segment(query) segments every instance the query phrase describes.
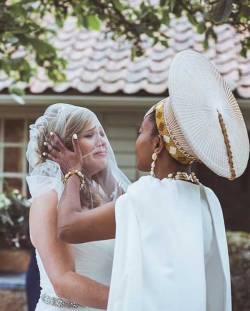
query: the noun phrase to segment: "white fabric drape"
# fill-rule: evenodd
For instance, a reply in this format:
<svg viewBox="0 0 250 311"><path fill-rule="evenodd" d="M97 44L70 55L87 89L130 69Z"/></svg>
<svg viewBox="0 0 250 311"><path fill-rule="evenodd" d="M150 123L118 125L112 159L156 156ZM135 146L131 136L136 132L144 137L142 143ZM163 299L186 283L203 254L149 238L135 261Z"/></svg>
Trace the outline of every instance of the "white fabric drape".
<svg viewBox="0 0 250 311"><path fill-rule="evenodd" d="M211 190L201 185L195 185L187 182L167 179L159 180L147 175L129 187L127 193L118 199L116 205L116 233L115 250L108 311L231 311L231 296L229 262L223 217L218 199Z"/></svg>

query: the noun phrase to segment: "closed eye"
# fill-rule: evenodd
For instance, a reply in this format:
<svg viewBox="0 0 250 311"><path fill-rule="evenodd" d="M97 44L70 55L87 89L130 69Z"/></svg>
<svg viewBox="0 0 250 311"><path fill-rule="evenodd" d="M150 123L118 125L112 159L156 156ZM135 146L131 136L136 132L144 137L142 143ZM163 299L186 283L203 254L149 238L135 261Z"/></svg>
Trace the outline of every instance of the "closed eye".
<svg viewBox="0 0 250 311"><path fill-rule="evenodd" d="M91 133L89 133L85 135L82 137L89 138L93 137L93 135L95 134Z"/></svg>

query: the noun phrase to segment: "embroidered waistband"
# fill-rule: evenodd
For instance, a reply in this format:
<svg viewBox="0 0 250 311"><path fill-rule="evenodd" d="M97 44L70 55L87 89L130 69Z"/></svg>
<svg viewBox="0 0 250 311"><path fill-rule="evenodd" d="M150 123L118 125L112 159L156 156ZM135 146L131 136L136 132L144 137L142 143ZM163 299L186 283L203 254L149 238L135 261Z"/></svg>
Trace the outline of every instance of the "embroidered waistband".
<svg viewBox="0 0 250 311"><path fill-rule="evenodd" d="M80 306L79 305L69 301L63 299L58 297L54 297L49 295L45 293L43 293L40 298L41 298L42 301L47 304L50 305L60 308L72 308L76 309Z"/></svg>

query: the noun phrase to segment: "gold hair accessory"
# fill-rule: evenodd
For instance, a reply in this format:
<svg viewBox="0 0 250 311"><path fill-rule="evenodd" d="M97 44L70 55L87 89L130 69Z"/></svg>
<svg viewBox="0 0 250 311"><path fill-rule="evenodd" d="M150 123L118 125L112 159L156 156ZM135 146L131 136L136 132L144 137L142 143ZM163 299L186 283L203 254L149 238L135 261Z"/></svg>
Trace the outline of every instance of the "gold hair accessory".
<svg viewBox="0 0 250 311"><path fill-rule="evenodd" d="M74 175L77 175L79 177L80 181L80 190L82 190L83 189L85 185L85 181L84 176L82 172L78 170L72 170L68 172L64 177L64 183L66 183L69 178Z"/></svg>
<svg viewBox="0 0 250 311"><path fill-rule="evenodd" d="M161 102L155 107L155 114L156 122L159 134L162 136L165 146L167 150L170 155L171 156L180 163L187 165L192 163L198 160L192 156L184 150L175 138L172 132L168 130L168 125L164 117L164 104L165 103Z"/></svg>

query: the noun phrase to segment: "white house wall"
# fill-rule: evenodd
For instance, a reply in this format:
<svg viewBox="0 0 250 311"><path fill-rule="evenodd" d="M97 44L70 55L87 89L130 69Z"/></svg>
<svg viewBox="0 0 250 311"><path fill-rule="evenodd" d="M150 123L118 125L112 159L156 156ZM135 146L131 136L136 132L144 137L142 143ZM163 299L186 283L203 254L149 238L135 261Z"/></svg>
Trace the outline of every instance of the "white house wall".
<svg viewBox="0 0 250 311"><path fill-rule="evenodd" d="M96 105L92 104L88 107L93 110L98 116L105 129L107 135L113 148L119 166L128 177L132 181L138 178L141 174L135 168L136 163L135 154L135 144L138 128L146 111L155 101L145 100L141 102L139 99L137 103L132 101L133 105L131 103L125 104L125 98L118 100L116 107L113 101L110 105L110 101L106 106L100 104ZM22 106L11 103L5 104L2 102L0 105L0 120L11 119L21 119L25 120L27 125L30 120L34 120L43 113L47 106L47 103L43 105L38 105L35 100L33 105L30 104ZM249 131L250 129L250 101L240 101L241 108ZM3 172L3 164L0 167L0 192L2 187L1 183L4 175L9 176L8 172ZM0 164L3 163L3 144L0 147ZM70 97L72 99L62 100L63 102L74 103L74 97ZM24 166L24 173L26 169L25 163L25 159L22 159ZM23 191L26 192L26 186L23 184ZM86 100L89 104L92 100ZM120 104L123 99L123 106ZM27 140L23 143L27 145Z"/></svg>

